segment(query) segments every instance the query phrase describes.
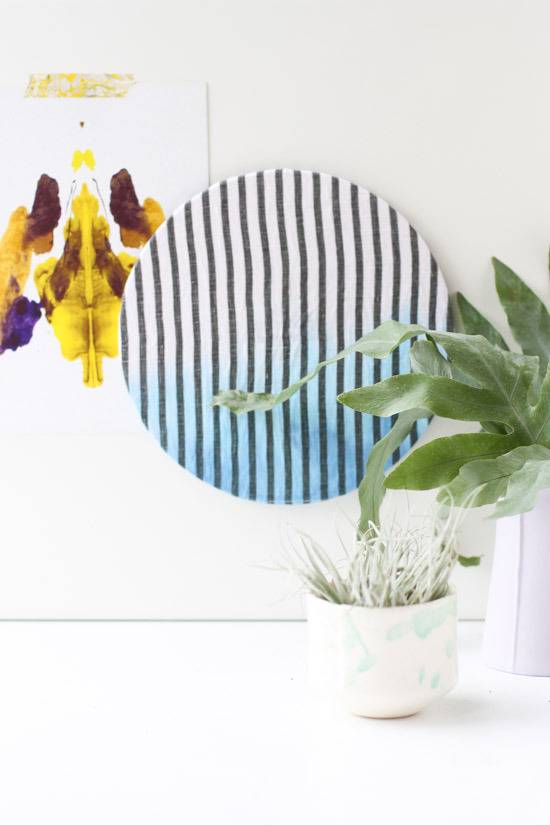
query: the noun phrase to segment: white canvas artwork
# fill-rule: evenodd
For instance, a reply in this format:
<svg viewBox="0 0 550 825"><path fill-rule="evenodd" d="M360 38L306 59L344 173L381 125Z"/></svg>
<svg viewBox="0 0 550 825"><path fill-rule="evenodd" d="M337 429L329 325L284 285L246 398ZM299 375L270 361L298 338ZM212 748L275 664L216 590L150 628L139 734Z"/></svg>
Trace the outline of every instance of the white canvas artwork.
<svg viewBox="0 0 550 825"><path fill-rule="evenodd" d="M0 334L0 431L5 434L141 432L142 427L126 389L121 365L118 321L122 291L140 247L173 210L208 185L208 151L206 83L194 82L179 84L144 82L129 75L41 75L0 90L0 104L5 125L0 156Z"/></svg>

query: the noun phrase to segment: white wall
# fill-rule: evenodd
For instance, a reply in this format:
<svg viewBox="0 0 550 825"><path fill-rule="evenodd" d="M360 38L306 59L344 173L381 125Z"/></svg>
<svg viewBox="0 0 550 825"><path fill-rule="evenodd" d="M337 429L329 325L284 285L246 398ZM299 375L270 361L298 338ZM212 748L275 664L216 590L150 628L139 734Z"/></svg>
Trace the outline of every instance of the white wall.
<svg viewBox="0 0 550 825"><path fill-rule="evenodd" d="M495 253L516 268L540 292L547 291L547 249L550 238L549 159L550 155L549 52L550 7L544 2L410 0L280 0L220 0L52 2L1 2L0 80L35 71L132 71L142 78L206 79L210 85L211 181L245 171L282 165L317 169L341 175L384 196L416 225L433 249L452 290L463 289L495 322L503 321L492 290L489 258ZM0 438L0 616L26 617L293 617L299 613L299 601L285 598L289 583L253 566L268 563L277 552L281 522L302 526L330 545L339 513L356 514L354 495L320 505L280 508L240 501L205 486L170 462L147 435L126 437ZM482 616L493 534L492 524L476 514L465 529L464 553L485 553L483 568L458 573L463 616ZM9 128L9 113L3 113L1 133ZM450 431L437 421L431 433Z"/></svg>

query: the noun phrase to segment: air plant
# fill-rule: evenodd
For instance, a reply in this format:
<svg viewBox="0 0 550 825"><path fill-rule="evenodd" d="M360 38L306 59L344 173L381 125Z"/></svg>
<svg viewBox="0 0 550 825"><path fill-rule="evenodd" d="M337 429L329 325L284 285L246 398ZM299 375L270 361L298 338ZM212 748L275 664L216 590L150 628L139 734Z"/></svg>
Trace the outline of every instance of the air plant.
<svg viewBox="0 0 550 825"><path fill-rule="evenodd" d="M365 532L357 534L351 552L345 550L345 559L338 563L309 535L297 531L279 567L297 578L306 591L319 598L333 603L374 608L422 604L446 596L449 590L449 577L460 558L457 549L457 533L466 511L447 506L439 509L436 515L421 518L416 525L412 520L402 526L394 520L381 522L380 526L371 522Z"/></svg>

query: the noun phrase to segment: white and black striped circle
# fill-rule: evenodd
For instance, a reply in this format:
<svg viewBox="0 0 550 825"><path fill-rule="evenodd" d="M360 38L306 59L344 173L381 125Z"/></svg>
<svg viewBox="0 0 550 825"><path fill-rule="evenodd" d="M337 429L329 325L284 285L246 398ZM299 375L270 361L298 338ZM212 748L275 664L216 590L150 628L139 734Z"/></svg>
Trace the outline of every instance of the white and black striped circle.
<svg viewBox="0 0 550 825"><path fill-rule="evenodd" d="M126 289L121 322L123 364L128 387L145 424L169 454L198 477L235 495L265 502L298 503L330 498L355 488L361 479L370 448L388 431L392 421L361 415L336 403L338 393L409 370L409 343L383 363L356 356L329 367L285 404L270 412L236 416L225 409L211 408L211 399L220 389L235 388L251 391L278 391L388 318L447 329L449 293L429 248L411 225L385 201L349 182L324 174L283 169L248 174L216 184L180 208L158 231L143 252ZM404 453L428 424L421 420L400 450Z"/></svg>

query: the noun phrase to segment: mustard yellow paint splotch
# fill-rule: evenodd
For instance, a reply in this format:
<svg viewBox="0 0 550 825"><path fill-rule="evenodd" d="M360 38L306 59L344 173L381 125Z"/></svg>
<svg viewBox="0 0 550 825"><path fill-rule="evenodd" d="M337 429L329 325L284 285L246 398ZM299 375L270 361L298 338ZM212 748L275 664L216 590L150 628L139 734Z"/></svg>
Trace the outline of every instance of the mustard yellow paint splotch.
<svg viewBox="0 0 550 825"><path fill-rule="evenodd" d="M51 258L35 270L35 282L49 320L60 343L63 356L70 360L81 358L84 384L89 387L99 387L103 381L103 357L115 357L118 353L118 329L122 295L127 278L135 259L125 253L114 255L109 242L109 224L99 212L98 199L90 193L85 183L72 203L72 217L66 222L64 251L60 259Z"/></svg>
<svg viewBox="0 0 550 825"><path fill-rule="evenodd" d="M72 164L73 171L78 171L83 164L91 170L95 170L95 158L91 149L86 149L84 152L77 150L73 153Z"/></svg>
<svg viewBox="0 0 550 825"><path fill-rule="evenodd" d="M107 73L90 74L76 73L49 73L45 74L31 74L25 94L26 97L45 98L125 97L129 91L136 81L133 74Z"/></svg>
<svg viewBox="0 0 550 825"><path fill-rule="evenodd" d="M7 226L0 240L0 333L10 307L15 299L23 294L31 269L32 254L41 254L51 251L53 243L53 231L59 220L61 213L58 194L58 186L55 180L44 174L38 179L33 206L31 212L24 206L17 207L10 215Z"/></svg>
<svg viewBox="0 0 550 825"><path fill-rule="evenodd" d="M17 295L22 294L30 271L32 254L33 250L28 246L24 242L28 213L26 207L22 206L14 210L9 219L7 227L0 241L0 329L3 323L10 304Z"/></svg>

